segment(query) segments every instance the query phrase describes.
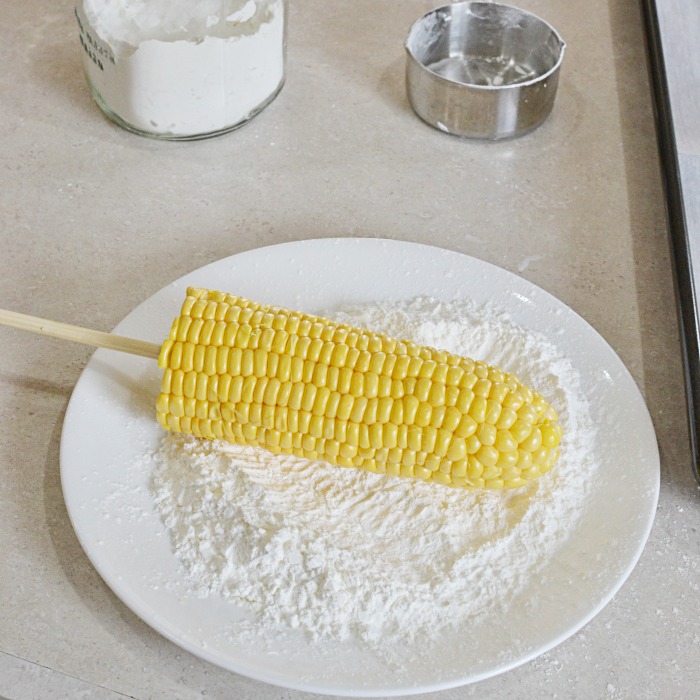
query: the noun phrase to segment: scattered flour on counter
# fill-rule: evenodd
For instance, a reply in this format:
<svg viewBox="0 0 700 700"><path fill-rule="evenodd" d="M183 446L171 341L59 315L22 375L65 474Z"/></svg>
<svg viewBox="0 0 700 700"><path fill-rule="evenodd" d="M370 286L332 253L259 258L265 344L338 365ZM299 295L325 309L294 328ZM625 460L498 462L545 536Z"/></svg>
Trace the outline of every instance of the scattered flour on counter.
<svg viewBox="0 0 700 700"><path fill-rule="evenodd" d="M459 490L414 480L393 478L291 457L276 457L261 450L168 434L157 453L152 481L153 497L194 595L218 595L254 613L261 628L303 629L311 638L341 641L352 637L370 646L436 639L444 632L507 610L508 603L555 557L581 513L597 467L590 449L594 434L587 403L580 391L580 377L567 359L545 337L514 324L500 311L461 299L448 303L422 297L408 302L385 303L345 309L332 315L336 319L486 361L513 372L521 381L537 388L557 409L565 432L561 458L552 472L518 490L496 492Z"/></svg>

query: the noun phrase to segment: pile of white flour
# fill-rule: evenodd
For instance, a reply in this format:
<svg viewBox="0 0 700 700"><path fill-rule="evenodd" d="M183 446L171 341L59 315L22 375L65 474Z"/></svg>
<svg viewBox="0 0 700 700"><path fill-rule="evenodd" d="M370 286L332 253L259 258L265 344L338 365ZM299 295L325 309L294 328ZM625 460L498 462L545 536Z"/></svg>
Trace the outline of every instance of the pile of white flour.
<svg viewBox="0 0 700 700"><path fill-rule="evenodd" d="M263 451L176 435L166 436L155 458L152 488L157 510L170 533L172 544L194 595L218 595L256 614L260 628L301 628L313 639L343 640L352 637L370 645L437 639L445 631L502 611L556 555L581 513L596 468L591 449L595 437L586 400L581 394L579 376L559 350L542 336L514 324L503 313L462 300L447 303L424 298L408 302L376 304L334 313L336 319L479 359L502 367L542 393L558 410L565 433L561 458L552 472L518 490L494 492L465 491L407 479L393 478L291 457L276 457Z"/></svg>

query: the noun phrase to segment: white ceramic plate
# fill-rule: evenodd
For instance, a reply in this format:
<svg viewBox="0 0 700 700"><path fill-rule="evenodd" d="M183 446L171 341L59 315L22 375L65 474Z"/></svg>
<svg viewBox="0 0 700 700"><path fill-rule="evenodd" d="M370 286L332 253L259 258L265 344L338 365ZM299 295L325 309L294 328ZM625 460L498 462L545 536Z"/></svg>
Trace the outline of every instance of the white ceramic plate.
<svg viewBox="0 0 700 700"><path fill-rule="evenodd" d="M232 638L224 633L228 624L245 616L235 605L216 598L196 599L178 582L180 574L164 528L154 511L149 491L149 465L138 457L157 446L162 434L153 417L160 373L154 361L103 350L96 351L76 386L65 418L61 448L61 476L67 509L83 549L106 582L128 607L163 635L199 657L246 676L282 686L328 694L362 696L409 694L448 688L486 678L528 661L566 639L593 618L620 588L639 558L653 521L659 488L659 457L652 423L638 388L615 353L584 320L552 296L511 273L464 255L428 246L376 239L328 239L289 243L250 251L210 264L174 282L141 304L115 329L116 333L161 343L179 309L187 284L222 289L268 303L316 312L342 305L429 295L444 299L471 297L478 303L491 302L508 312L514 322L544 334L564 352L581 375L598 432L599 473L584 512L563 549L545 572L547 590L529 591L527 604L514 605L507 619L496 618L441 643L439 653L409 648L402 650L408 662L399 675L377 661L373 654L352 645L310 644L301 635L280 631L278 647L259 647L249 639Z"/></svg>

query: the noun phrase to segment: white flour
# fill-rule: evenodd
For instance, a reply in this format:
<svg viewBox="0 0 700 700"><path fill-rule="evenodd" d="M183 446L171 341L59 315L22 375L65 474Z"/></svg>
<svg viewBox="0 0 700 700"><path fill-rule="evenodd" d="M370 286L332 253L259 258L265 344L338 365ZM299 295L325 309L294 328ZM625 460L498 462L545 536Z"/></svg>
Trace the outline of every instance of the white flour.
<svg viewBox="0 0 700 700"><path fill-rule="evenodd" d="M100 107L130 128L155 135L184 138L225 130L243 122L255 114L276 94L284 79L285 0L208 0L195 3L170 0L84 0L76 6L86 75Z"/></svg>
<svg viewBox="0 0 700 700"><path fill-rule="evenodd" d="M375 304L334 314L334 318L486 361L515 373L523 382L537 388L558 409L565 433L561 458L553 471L519 490L495 492L464 491L407 479L393 478L290 457L275 457L261 450L173 435L166 437L156 457L152 488L156 505L193 591L198 596L218 595L256 614L260 628L301 628L312 637L343 641L351 636L372 647L435 639L446 631L506 610L508 605L554 557L579 517L596 467L590 448L594 435L586 401L579 390L579 377L567 359L545 338L515 325L500 312L462 300L446 303L424 298L402 303Z"/></svg>

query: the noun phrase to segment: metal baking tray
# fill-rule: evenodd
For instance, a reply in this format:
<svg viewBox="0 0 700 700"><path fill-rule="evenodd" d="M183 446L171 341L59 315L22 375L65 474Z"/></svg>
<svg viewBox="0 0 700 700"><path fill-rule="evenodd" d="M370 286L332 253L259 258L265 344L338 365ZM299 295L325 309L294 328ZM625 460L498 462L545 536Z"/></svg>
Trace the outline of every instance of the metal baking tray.
<svg viewBox="0 0 700 700"><path fill-rule="evenodd" d="M700 44L697 37L700 26L700 4L695 0L641 0L646 30L650 75L654 96L658 142L667 204L670 249L672 258L684 362L686 391L694 476L700 484L700 197Z"/></svg>

